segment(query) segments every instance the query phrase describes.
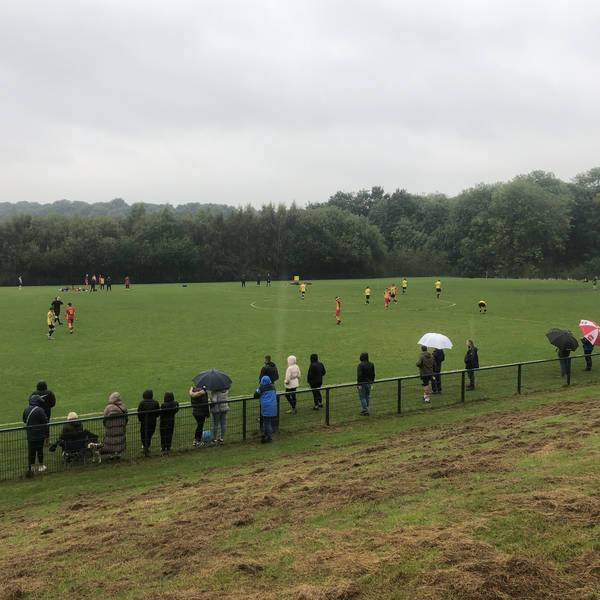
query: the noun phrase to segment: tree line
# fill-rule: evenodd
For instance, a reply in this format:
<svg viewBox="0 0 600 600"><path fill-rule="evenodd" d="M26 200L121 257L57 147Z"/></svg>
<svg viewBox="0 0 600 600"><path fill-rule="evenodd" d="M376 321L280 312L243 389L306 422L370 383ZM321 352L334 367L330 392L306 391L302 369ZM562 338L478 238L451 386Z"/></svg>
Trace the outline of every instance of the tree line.
<svg viewBox="0 0 600 600"><path fill-rule="evenodd" d="M416 195L400 189L388 194L380 187L350 193L338 191L325 202L304 208L267 205L259 209L199 205L183 210L164 205L149 211L143 203L130 206L125 214L109 214L101 216L19 214L0 224L0 284L13 286L20 273L28 284L79 284L86 273L110 274L115 282L129 274L135 282L223 281L264 277L268 271L273 279L286 279L295 274L308 278L438 275L517 277L590 277L600 274L600 242L595 225L600 224L600 167L577 175L571 182L563 182L550 173L537 171L500 183L478 185L450 198L442 194ZM123 209L122 201L113 201L115 208Z"/></svg>

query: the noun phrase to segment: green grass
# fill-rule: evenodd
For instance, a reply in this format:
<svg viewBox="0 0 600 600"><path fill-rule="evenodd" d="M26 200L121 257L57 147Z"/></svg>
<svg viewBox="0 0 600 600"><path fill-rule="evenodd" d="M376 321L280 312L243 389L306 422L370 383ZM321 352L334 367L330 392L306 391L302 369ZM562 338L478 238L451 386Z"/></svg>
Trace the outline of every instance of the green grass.
<svg viewBox="0 0 600 600"><path fill-rule="evenodd" d="M418 353L417 340L427 331L441 331L452 339L456 348L446 353L445 371L463 368L464 340L471 337L479 348L481 366L556 357L544 334L551 327L566 327L576 332L580 318L594 318L598 297L588 284L572 281L444 279L442 299L437 300L433 291L433 278L410 278L408 290L388 312L383 310L382 289L393 280L363 280L315 281L302 302L297 286L275 281L271 288L250 284L244 289L237 283L174 285L137 285L128 291L116 285L111 293L60 293L57 287L2 288L0 294L4 337L0 357L9 375L4 382L5 401L0 405L0 423L19 423L27 398L39 379L45 379L59 398L54 416L65 416L71 409L85 415L101 412L111 391L119 390L129 408L137 406L143 390L150 387L160 399L165 390L173 390L180 401L186 401L191 378L201 370L214 367L227 371L233 378L232 397L252 394L264 354L271 353L283 377L288 354L297 355L304 385L310 354L316 351L327 367L325 385L354 381L359 353L368 350L378 378L413 374ZM72 301L78 313L74 335L68 335L66 325L58 326L53 341L46 341L45 313L51 299L59 293L64 302ZM343 300L341 328L334 325L334 296L339 294ZM371 306L364 305L363 290L368 282L373 292ZM480 314L475 303L482 298L488 302L488 314Z"/></svg>

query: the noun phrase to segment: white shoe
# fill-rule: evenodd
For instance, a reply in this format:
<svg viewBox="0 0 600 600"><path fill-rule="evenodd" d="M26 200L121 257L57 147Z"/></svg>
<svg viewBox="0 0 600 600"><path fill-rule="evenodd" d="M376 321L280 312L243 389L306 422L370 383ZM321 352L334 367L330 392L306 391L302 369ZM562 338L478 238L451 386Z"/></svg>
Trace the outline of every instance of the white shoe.
<svg viewBox="0 0 600 600"><path fill-rule="evenodd" d="M424 400L425 403L430 403L430 399L429 397L425 397Z"/></svg>
<svg viewBox="0 0 600 600"><path fill-rule="evenodd" d="M47 470L47 468L46 466L42 464L43 465L39 465L38 470L39 472L43 472Z"/></svg>

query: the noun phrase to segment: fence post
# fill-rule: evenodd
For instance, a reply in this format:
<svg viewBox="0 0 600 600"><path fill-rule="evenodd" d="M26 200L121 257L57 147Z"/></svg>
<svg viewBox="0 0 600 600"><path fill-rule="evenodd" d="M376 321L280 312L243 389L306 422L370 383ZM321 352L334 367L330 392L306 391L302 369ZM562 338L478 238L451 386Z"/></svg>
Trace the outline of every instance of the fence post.
<svg viewBox="0 0 600 600"><path fill-rule="evenodd" d="M464 403L465 401L465 378L466 372L462 370L461 375L461 402Z"/></svg>
<svg viewBox="0 0 600 600"><path fill-rule="evenodd" d="M522 365L520 362L518 365L517 388L518 395L519 394L521 394L522 380Z"/></svg>
<svg viewBox="0 0 600 600"><path fill-rule="evenodd" d="M324 391L326 392L325 405L325 422L328 427L330 424L330 389L328 388Z"/></svg>
<svg viewBox="0 0 600 600"><path fill-rule="evenodd" d="M569 357L565 360L567 360L567 385L570 385L571 377L571 358Z"/></svg>
<svg viewBox="0 0 600 600"><path fill-rule="evenodd" d="M242 404L242 430L243 438L244 442L246 440L247 432L247 403L246 399L243 399Z"/></svg>
<svg viewBox="0 0 600 600"><path fill-rule="evenodd" d="M402 411L402 398L401 385L402 379L398 379L397 382L397 411L400 415Z"/></svg>

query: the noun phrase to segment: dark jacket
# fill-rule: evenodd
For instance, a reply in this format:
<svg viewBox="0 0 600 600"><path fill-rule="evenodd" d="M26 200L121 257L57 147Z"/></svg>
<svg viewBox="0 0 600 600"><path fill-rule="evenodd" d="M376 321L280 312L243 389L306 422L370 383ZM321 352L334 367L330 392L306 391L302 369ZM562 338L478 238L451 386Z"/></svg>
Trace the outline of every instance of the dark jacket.
<svg viewBox="0 0 600 600"><path fill-rule="evenodd" d="M59 300L53 300L51 303L52 306L55 314L59 316L61 304L62 306L63 304L63 302Z"/></svg>
<svg viewBox="0 0 600 600"><path fill-rule="evenodd" d="M435 368L435 361L432 355L429 351L423 351L420 356L416 364L420 371L420 376L429 375L433 375Z"/></svg>
<svg viewBox="0 0 600 600"><path fill-rule="evenodd" d="M53 452L58 445L66 452L77 452L86 449L88 444L92 442L96 443L98 440L98 436L87 430L83 430L83 424L79 421L69 421L64 425L59 438L49 449Z"/></svg>
<svg viewBox="0 0 600 600"><path fill-rule="evenodd" d="M273 384L280 378L278 372L277 367L274 362L269 362L264 364L260 372L259 379L259 383L263 376L268 376Z"/></svg>
<svg viewBox="0 0 600 600"><path fill-rule="evenodd" d="M165 400L161 406L160 423L160 429L165 430L173 429L175 422L175 415L179 409L179 403L173 398L165 396Z"/></svg>
<svg viewBox="0 0 600 600"><path fill-rule="evenodd" d="M23 421L27 427L26 431L28 441L39 441L49 438L49 434L48 419L46 415L44 401L36 394L32 394L29 400L29 404L25 409L23 413Z"/></svg>
<svg viewBox="0 0 600 600"><path fill-rule="evenodd" d="M434 368L434 372L439 373L442 369L442 363L445 359L445 355L442 349L435 349L432 354L435 364Z"/></svg>
<svg viewBox="0 0 600 600"><path fill-rule="evenodd" d="M464 358L465 368L468 369L474 369L479 368L478 353L477 347L471 345L467 351Z"/></svg>
<svg viewBox="0 0 600 600"><path fill-rule="evenodd" d="M210 416L209 401L208 394L200 396L196 398L191 397L190 400L192 407L192 412L193 416L198 416L206 418Z"/></svg>
<svg viewBox="0 0 600 600"><path fill-rule="evenodd" d="M357 384L366 383L372 383L375 379L375 371L374 364L368 360L368 353L364 352L360 355L360 362L357 367Z"/></svg>
<svg viewBox="0 0 600 600"><path fill-rule="evenodd" d="M31 396L37 395L41 398L44 404L44 410L49 422L51 415L51 409L55 406L56 402L55 396L51 390L47 389L45 390L39 390L32 392Z"/></svg>
<svg viewBox="0 0 600 600"><path fill-rule="evenodd" d="M146 427L155 428L157 419L159 415L160 405L153 397L144 397L138 406L138 420L146 426Z"/></svg>
<svg viewBox="0 0 600 600"><path fill-rule="evenodd" d="M594 347L593 345L587 338L583 337L582 339L581 337L582 347L584 354L589 354L593 353Z"/></svg>
<svg viewBox="0 0 600 600"><path fill-rule="evenodd" d="M261 416L266 417L273 417L277 415L277 397L275 388L268 376L263 376L260 381L260 385L254 394L254 398L260 398L260 408Z"/></svg>
<svg viewBox="0 0 600 600"><path fill-rule="evenodd" d="M322 386L323 377L326 373L326 370L323 364L318 359L318 354L312 354L310 358L311 362L308 371L307 377L307 381L311 387L317 388Z"/></svg>

